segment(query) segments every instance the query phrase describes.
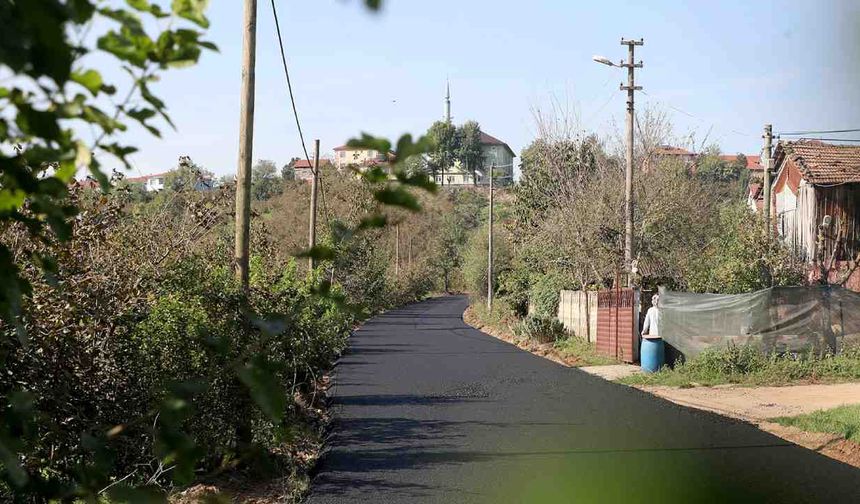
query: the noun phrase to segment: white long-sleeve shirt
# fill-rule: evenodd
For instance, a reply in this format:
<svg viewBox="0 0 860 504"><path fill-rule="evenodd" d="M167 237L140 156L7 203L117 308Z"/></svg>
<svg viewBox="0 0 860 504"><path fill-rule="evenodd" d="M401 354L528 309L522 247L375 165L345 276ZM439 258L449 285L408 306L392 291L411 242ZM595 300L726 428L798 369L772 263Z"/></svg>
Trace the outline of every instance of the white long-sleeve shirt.
<svg viewBox="0 0 860 504"><path fill-rule="evenodd" d="M659 338L659 308L653 306L648 309L643 325L642 332L643 337L648 338Z"/></svg>

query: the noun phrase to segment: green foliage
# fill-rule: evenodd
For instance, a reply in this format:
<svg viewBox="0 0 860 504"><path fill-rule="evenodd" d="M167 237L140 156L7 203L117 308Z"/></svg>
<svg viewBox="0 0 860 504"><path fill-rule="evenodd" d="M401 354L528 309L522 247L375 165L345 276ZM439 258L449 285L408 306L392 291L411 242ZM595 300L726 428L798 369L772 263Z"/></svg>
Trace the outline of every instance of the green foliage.
<svg viewBox="0 0 860 504"><path fill-rule="evenodd" d="M485 225L473 232L469 239L463 254L463 272L466 290L474 297L486 299L488 284L488 229ZM494 279L494 293L499 296L504 296L503 286L497 279L508 273L511 266L512 252L508 235L505 231L494 227L494 265L493 269Z"/></svg>
<svg viewBox="0 0 860 504"><path fill-rule="evenodd" d="M558 308L560 291L567 286L565 280L556 273L550 272L546 274L539 276L536 281L532 284L530 292L530 301L534 309L536 314L551 317L555 317L558 312Z"/></svg>
<svg viewBox="0 0 860 504"><path fill-rule="evenodd" d="M476 169L477 170L483 167L483 153L481 143L481 134L480 125L475 121L468 121L461 126L457 130L458 141L456 157L461 163L465 167L466 171L472 174L474 183L477 183Z"/></svg>
<svg viewBox="0 0 860 504"><path fill-rule="evenodd" d="M147 0L126 0L129 9L109 7L86 0L41 0L24 2L0 2L0 20L6 30L0 40L0 64L13 72L9 87L0 87L0 140L7 148L0 151L0 352L5 370L0 377L0 499L23 502L72 501L164 502L165 489L244 464L260 450L280 449L301 418L296 396L314 391L320 374L343 348L356 312L346 309L344 289L314 272L300 280L290 266L278 277L279 263L260 224L253 229L255 266L253 290L245 295L230 272L232 241L227 223L230 188L210 194L183 194L194 178L190 159L171 178L171 195L137 199L128 185L101 197L68 185L79 166L88 169L106 192L110 184L96 161L99 154L110 154L126 165L135 148L111 139L133 122L159 137L156 118L173 127L164 104L150 88L164 69L195 64L204 49L216 50L194 26L207 28L206 0L174 0L169 11ZM377 212L340 231L338 246L386 225L385 206L418 210L418 200L408 189L436 190L425 175L396 170L394 180L381 180L377 172L364 174L367 184L386 186L373 192ZM131 76L131 88L115 101L116 87L105 82L100 72L82 65L82 58L97 48ZM405 135L398 141L396 165L427 150L428 142ZM95 49L68 39L93 27L106 30L98 35ZM407 279L406 289L424 290L420 275ZM94 131L92 143L77 138L77 131ZM388 146L387 141L365 135L361 141ZM330 254L333 249L321 247L309 253ZM375 10L382 2L367 0L367 6ZM148 26L166 28L150 34Z"/></svg>
<svg viewBox="0 0 860 504"><path fill-rule="evenodd" d="M813 352L794 354L777 354L765 355L756 347L731 345L724 348L706 350L690 361L678 364L673 368L666 367L656 373L631 376L620 380L625 383L636 384L681 386L700 385L708 386L726 383L735 383L745 385L783 385L810 380L826 382L848 381L860 379L860 348L854 347L845 348L839 355L828 354L818 355Z"/></svg>
<svg viewBox="0 0 860 504"><path fill-rule="evenodd" d="M432 257L432 265L440 271L444 280L444 290L447 291L461 287L458 276L463 263L463 256L468 237L481 223L481 216L484 209L487 205L487 199L481 194L466 190L455 190L447 193L448 197L453 205L452 211L443 213L437 231L438 241Z"/></svg>
<svg viewBox="0 0 860 504"><path fill-rule="evenodd" d="M729 161L721 158L718 146L710 146L698 159L695 173L696 177L712 186L716 195L727 200L737 199L741 195L745 196L744 192L747 188L750 176L750 172L747 167L747 160L743 154L738 154L736 159Z"/></svg>
<svg viewBox="0 0 860 504"><path fill-rule="evenodd" d="M710 242L693 263L687 279L687 287L694 292L714 292L731 294L749 292L773 286L801 285L804 280L804 268L802 263L774 233L768 231L761 217L751 213L742 202L722 208Z"/></svg>
<svg viewBox="0 0 860 504"><path fill-rule="evenodd" d="M456 126L446 121L437 121L432 124L427 133L427 138L430 140L432 148L428 151L428 167L435 178L435 176L451 166L456 158L459 142Z"/></svg>
<svg viewBox="0 0 860 504"><path fill-rule="evenodd" d="M533 314L526 317L514 328L518 336L540 343L554 343L567 337L567 333L563 325L556 317L537 314Z"/></svg>
<svg viewBox="0 0 860 504"><path fill-rule="evenodd" d="M478 122L471 120L458 127L446 121L435 121L428 130L427 137L431 144L424 168L435 176L459 163L465 170L473 176L473 181L477 183L476 171L482 169L484 164L480 126Z"/></svg>
<svg viewBox="0 0 860 504"><path fill-rule="evenodd" d="M790 417L779 417L771 420L782 425L796 427L804 431L819 432L837 434L848 440L860 443L860 405L846 405L826 410L819 410L811 413Z"/></svg>
<svg viewBox="0 0 860 504"><path fill-rule="evenodd" d="M537 139L524 149L521 156L521 179L515 190L516 197L515 214L518 225L530 228L537 225L549 210L563 204L571 195L572 191L596 172L601 158L606 156L602 151L602 146L595 137L589 137L584 140L575 139L551 140L541 138Z"/></svg>
<svg viewBox="0 0 860 504"><path fill-rule="evenodd" d="M252 167L251 186L251 193L253 198L258 201L265 201L283 192L283 182L285 178L282 173L280 177L275 162L268 160L260 160Z"/></svg>
<svg viewBox="0 0 860 504"><path fill-rule="evenodd" d="M555 349L574 366L588 366L617 364L618 361L597 351L595 343L589 342L582 338L571 335L556 341Z"/></svg>
<svg viewBox="0 0 860 504"><path fill-rule="evenodd" d="M198 165L188 156L181 156L177 167L169 171L165 176L164 186L167 191L180 191L207 190L211 189L214 184L214 174Z"/></svg>
<svg viewBox="0 0 860 504"><path fill-rule="evenodd" d="M78 168L85 168L107 190L108 181L97 160L102 152L115 157L127 166L127 157L137 149L111 140L113 134L126 130L129 122L137 123L154 135L160 136L160 131L151 121L158 116L172 126L163 102L148 87L165 68L196 63L203 49L216 49L213 44L201 40L201 31L173 23L155 34L146 31L144 18L163 18L171 15L143 0L129 2L131 9L111 8L85 0L0 2L0 22L4 27L4 36L0 38L0 66L9 69L16 78L0 87L0 107L4 112L0 122L0 141L5 147L0 153L0 223L22 226L33 236L41 240L67 240L70 236L69 218L76 214L76 207L67 203L68 187ZM18 325L20 338L25 334L19 318L22 298L31 291L30 284L22 278L7 245L0 243L0 318ZM97 39L97 50L112 55L111 65L126 70L133 82L124 97L117 99L117 87L105 82L99 70L83 66L84 58L96 51L69 37L88 30L91 25L105 30ZM174 2L172 14L205 26L203 12L206 1ZM48 274L54 274L51 259L33 256L31 260ZM85 142L78 132L93 131L93 139ZM101 109L105 103L112 103L110 110Z"/></svg>

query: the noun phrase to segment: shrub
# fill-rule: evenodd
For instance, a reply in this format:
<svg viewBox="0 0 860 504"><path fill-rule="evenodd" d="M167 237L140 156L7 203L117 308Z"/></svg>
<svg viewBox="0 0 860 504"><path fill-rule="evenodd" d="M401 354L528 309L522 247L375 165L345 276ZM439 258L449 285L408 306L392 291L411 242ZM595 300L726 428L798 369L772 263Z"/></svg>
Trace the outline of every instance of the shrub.
<svg viewBox="0 0 860 504"><path fill-rule="evenodd" d="M831 382L860 379L860 351L855 347L847 347L838 355L829 354L819 355L813 352L775 354L765 355L757 347L729 345L723 348L706 350L691 360L677 365L672 369L666 367L657 373L632 376L621 380L626 383L684 386L691 384L711 385L725 383L736 383L754 385L768 384L778 385L807 380Z"/></svg>
<svg viewBox="0 0 860 504"><path fill-rule="evenodd" d="M533 340L539 343L552 343L564 339L567 335L564 325L554 317L539 315L529 315L520 322L516 327L518 336Z"/></svg>
<svg viewBox="0 0 860 504"><path fill-rule="evenodd" d="M530 289L529 296L530 303L534 308L535 313L546 316L553 317L557 316L559 303L560 291L566 286L563 277L551 272L544 275L539 276Z"/></svg>
<svg viewBox="0 0 860 504"><path fill-rule="evenodd" d="M469 239L464 254L463 274L467 290L473 296L486 299L488 280L487 273L488 259L488 228L484 226L475 231ZM494 229L494 274L496 279L503 277L510 269L512 253L507 233L499 229ZM495 294L504 295L501 283L497 279L494 283Z"/></svg>

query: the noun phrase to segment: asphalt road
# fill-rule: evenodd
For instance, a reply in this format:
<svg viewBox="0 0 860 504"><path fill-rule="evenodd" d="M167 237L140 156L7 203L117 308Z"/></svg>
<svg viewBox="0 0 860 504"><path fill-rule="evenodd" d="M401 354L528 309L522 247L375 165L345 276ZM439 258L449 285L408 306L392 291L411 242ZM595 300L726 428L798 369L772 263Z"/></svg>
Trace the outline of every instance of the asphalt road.
<svg viewBox="0 0 860 504"><path fill-rule="evenodd" d="M417 303L370 320L353 337L350 350L336 365L333 403L335 419L330 444L312 484L308 503L359 502L493 502L779 502L860 503L860 471L784 441L747 424L680 406L545 360L470 328L460 318L468 302L462 297L445 297Z"/></svg>

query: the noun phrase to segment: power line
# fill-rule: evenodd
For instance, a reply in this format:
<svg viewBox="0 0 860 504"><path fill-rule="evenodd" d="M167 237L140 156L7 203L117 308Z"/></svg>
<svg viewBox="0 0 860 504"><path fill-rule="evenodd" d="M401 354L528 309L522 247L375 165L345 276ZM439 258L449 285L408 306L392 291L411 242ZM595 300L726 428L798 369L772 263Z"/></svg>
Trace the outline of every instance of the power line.
<svg viewBox="0 0 860 504"><path fill-rule="evenodd" d="M330 223L330 215L327 208L326 202L324 185L322 179L317 172L318 171L311 162L309 157L304 138L296 105L286 58L279 20L276 7L275 0L271 0L271 4L283 67L292 108L301 144L305 158L313 173L319 179L323 210Z"/></svg>
<svg viewBox="0 0 860 504"><path fill-rule="evenodd" d="M799 136L813 134L820 134L843 133L847 133L860 132L860 129L845 129L841 130L829 130L809 131L787 132L780 132L779 135L784 136Z"/></svg>
<svg viewBox="0 0 860 504"><path fill-rule="evenodd" d="M701 122L710 122L686 111L676 107L664 101L665 106L675 111L685 115L691 118ZM752 135L733 129L729 129L724 131L726 131L742 136L750 137L754 135ZM639 91L647 96L652 96L643 90Z"/></svg>
<svg viewBox="0 0 860 504"><path fill-rule="evenodd" d="M295 120L299 135L303 151L308 162L310 165L310 161L303 134L296 106L287 63L285 53L277 11L276 7L275 0L271 0L271 4L273 13L283 67Z"/></svg>
<svg viewBox="0 0 860 504"><path fill-rule="evenodd" d="M830 138L810 138L809 140L831 141L836 142L860 142L860 139L852 139Z"/></svg>

